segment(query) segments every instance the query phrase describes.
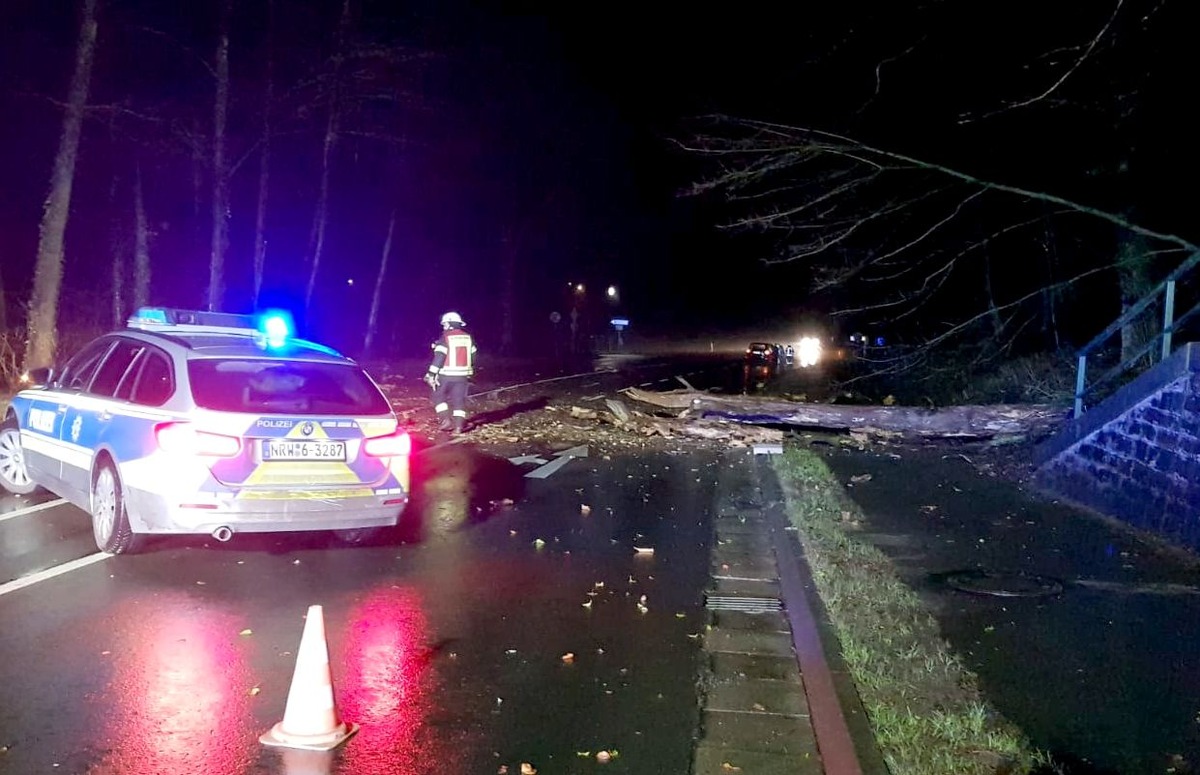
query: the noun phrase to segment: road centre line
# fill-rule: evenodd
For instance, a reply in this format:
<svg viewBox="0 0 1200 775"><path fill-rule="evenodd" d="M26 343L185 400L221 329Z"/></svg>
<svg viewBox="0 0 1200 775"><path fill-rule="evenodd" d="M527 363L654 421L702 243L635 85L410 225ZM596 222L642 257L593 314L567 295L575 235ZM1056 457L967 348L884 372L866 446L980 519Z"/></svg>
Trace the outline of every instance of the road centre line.
<svg viewBox="0 0 1200 775"><path fill-rule="evenodd" d="M7 512L0 513L0 522L48 509L67 503L66 499L58 498L47 502L26 507Z"/></svg>
<svg viewBox="0 0 1200 775"><path fill-rule="evenodd" d="M35 584L99 562L113 556L103 552L93 554L52 567L4 584L0 585L0 596L13 592Z"/></svg>

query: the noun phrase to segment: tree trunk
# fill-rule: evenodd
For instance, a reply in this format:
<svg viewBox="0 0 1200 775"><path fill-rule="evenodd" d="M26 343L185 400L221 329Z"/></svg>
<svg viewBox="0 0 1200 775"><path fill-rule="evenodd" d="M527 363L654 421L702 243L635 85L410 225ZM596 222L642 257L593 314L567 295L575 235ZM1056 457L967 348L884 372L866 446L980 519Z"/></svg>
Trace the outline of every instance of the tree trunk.
<svg viewBox="0 0 1200 775"><path fill-rule="evenodd" d="M381 301L383 285L392 244L397 217L397 212L393 210L390 219L373 294L367 322L366 333L364 345L364 357L370 354L376 329L378 312Z"/></svg>
<svg viewBox="0 0 1200 775"><path fill-rule="evenodd" d="M350 0L343 0L342 9L334 58L334 65L330 89L329 110L323 147L320 185L310 237L310 249L309 262L310 272L305 295L305 312L309 312L322 258L327 229L330 192L331 167L339 136L340 120L340 79L350 18Z"/></svg>
<svg viewBox="0 0 1200 775"><path fill-rule="evenodd" d="M120 328L124 322L124 277L125 259L124 218L114 217L111 226L109 243L111 264L111 288L112 328ZM108 204L110 213L119 213L123 210L118 206L117 196L119 187L119 178L114 170L110 183Z"/></svg>
<svg viewBox="0 0 1200 775"><path fill-rule="evenodd" d="M214 123L212 169L213 182L210 271L207 305L208 310L215 311L221 309L224 290L224 266L228 242L228 227L229 209L228 180L229 174L225 157L225 139L229 93L229 53L230 39L229 30L232 0L223 0L221 11L221 25L216 53L216 95L214 109Z"/></svg>
<svg viewBox="0 0 1200 775"><path fill-rule="evenodd" d="M111 275L112 297L112 327L116 329L122 327L125 321L124 297L125 269L124 254L115 249L112 258Z"/></svg>
<svg viewBox="0 0 1200 775"><path fill-rule="evenodd" d="M134 202L135 220L134 290L133 299L133 308L136 309L149 304L151 277L151 269L149 251L149 233L145 205L141 167L139 162L135 174Z"/></svg>
<svg viewBox="0 0 1200 775"><path fill-rule="evenodd" d="M3 271L0 269L0 334L7 332L8 326L7 302L3 275ZM0 262L0 267L3 267L3 262Z"/></svg>
<svg viewBox="0 0 1200 775"><path fill-rule="evenodd" d="M253 307L257 310L265 273L266 244L265 229L269 195L271 123L271 107L274 89L273 72L272 30L274 21L274 0L268 0L267 7L268 21L266 49L267 63L266 67L258 192L255 226L253 265Z"/></svg>
<svg viewBox="0 0 1200 775"><path fill-rule="evenodd" d="M1118 249L1118 277L1122 315L1153 288L1151 247L1146 236L1123 231ZM1156 326L1155 311L1161 309L1160 305L1154 304L1145 312L1128 322L1121 328L1121 363L1128 363L1134 356L1154 335ZM1148 365L1149 356L1146 356L1143 365Z"/></svg>
<svg viewBox="0 0 1200 775"><path fill-rule="evenodd" d="M985 292L989 309L988 315L992 328L992 336L993 342L1001 341L1004 331L1005 323L996 302L993 288L992 267L990 252L985 249L984 262L984 276Z"/></svg>
<svg viewBox="0 0 1200 775"><path fill-rule="evenodd" d="M126 246L126 223L118 196L120 189L120 177L115 160L110 167L110 181L107 204L110 216L109 244L111 267L110 286L112 322L112 329L120 328L124 322L124 294ZM110 118L109 129L110 150L108 155L111 160L118 159L118 141L115 114Z"/></svg>
<svg viewBox="0 0 1200 775"><path fill-rule="evenodd" d="M201 218L203 207L204 174L206 169L205 154L205 145L202 134L197 127L193 127L193 132L190 136L191 158L193 208L192 221L195 236L198 242L201 240L203 232L201 225Z"/></svg>
<svg viewBox="0 0 1200 775"><path fill-rule="evenodd" d="M1056 289L1058 256L1054 236L1051 231L1049 223L1044 228L1043 246L1047 257L1046 265L1047 275L1044 288L1041 292L1043 309L1042 318L1042 329L1047 341L1057 353L1062 347L1057 318L1058 299L1060 291Z"/></svg>
<svg viewBox="0 0 1200 775"><path fill-rule="evenodd" d="M750 425L785 425L832 431L850 431L876 435L909 438L1004 439L1044 437L1060 429L1069 411L1060 407L1041 405L952 406L931 411L924 408L892 406L856 406L792 402L754 397L718 396L692 391L657 392L628 388L622 392L632 399L677 412L692 418L720 419Z"/></svg>
<svg viewBox="0 0 1200 775"><path fill-rule="evenodd" d="M59 146L54 163L50 189L41 222L33 288L27 322L28 336L23 367L24 371L50 365L55 358L57 346L57 317L64 263L64 242L70 207L76 159L81 136L98 31L97 0L83 0L82 22L76 50L75 65L67 100Z"/></svg>
<svg viewBox="0 0 1200 775"><path fill-rule="evenodd" d="M518 237L512 233L512 229L507 229L501 247L503 252L501 306L501 331L500 352L504 355L512 355L515 336L515 313L517 306L517 277Z"/></svg>

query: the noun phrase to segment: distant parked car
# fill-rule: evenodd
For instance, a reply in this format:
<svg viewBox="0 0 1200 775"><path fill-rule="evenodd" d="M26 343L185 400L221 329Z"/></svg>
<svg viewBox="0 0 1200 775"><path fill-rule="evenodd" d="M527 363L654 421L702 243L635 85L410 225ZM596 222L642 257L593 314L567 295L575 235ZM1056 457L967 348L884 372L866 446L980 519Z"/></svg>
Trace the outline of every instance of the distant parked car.
<svg viewBox="0 0 1200 775"><path fill-rule="evenodd" d="M753 342L747 347L743 361L743 389L747 390L753 387L758 387L776 375L780 367L780 356L776 345L765 342Z"/></svg>

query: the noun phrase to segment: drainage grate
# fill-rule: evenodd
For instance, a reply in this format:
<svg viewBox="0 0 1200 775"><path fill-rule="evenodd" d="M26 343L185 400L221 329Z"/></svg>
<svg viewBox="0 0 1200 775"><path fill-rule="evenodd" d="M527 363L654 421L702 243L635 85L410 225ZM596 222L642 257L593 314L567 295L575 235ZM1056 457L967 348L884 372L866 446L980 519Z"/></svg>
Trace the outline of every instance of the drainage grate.
<svg viewBox="0 0 1200 775"><path fill-rule="evenodd" d="M776 598L767 598L732 596L706 596L705 609L717 611L732 611L753 614L782 612L783 608L782 601Z"/></svg>

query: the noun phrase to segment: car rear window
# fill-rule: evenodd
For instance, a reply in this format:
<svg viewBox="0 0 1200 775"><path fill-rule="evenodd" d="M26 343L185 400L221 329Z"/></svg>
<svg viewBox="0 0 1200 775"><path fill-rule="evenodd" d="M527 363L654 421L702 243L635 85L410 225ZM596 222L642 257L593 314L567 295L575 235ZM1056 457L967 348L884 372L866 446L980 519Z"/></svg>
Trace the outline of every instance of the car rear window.
<svg viewBox="0 0 1200 775"><path fill-rule="evenodd" d="M212 359L189 359L188 370L193 398L198 407L218 411L276 414L306 413L311 414L378 415L391 413L390 405L369 377L357 366L346 364L255 359Z"/></svg>

